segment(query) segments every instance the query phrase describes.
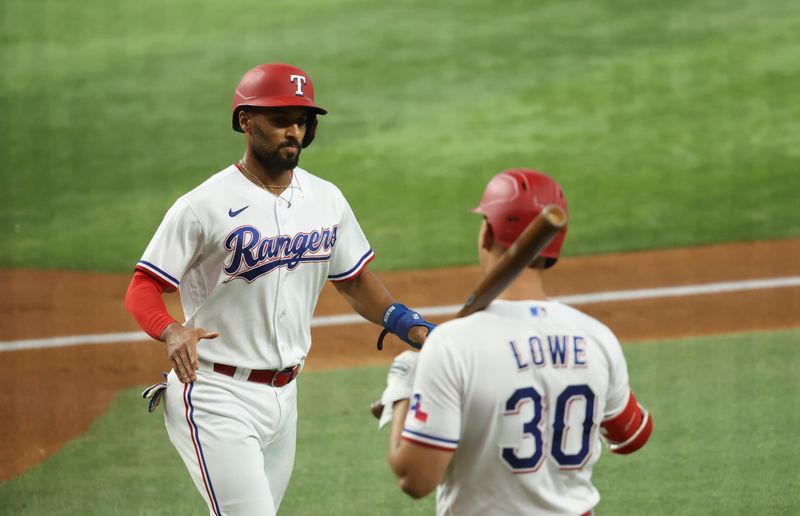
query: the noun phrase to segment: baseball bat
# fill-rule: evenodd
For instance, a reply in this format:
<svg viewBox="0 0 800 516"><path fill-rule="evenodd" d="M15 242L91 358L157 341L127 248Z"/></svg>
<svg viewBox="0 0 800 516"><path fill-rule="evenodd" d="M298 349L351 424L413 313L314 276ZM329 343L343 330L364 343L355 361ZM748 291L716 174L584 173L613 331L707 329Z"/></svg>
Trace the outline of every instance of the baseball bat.
<svg viewBox="0 0 800 516"><path fill-rule="evenodd" d="M542 211L526 228L523 232L506 251L497 263L482 280L456 315L455 318L465 317L484 309L502 292L509 286L522 270L532 263L565 225L567 218L566 212L557 205L548 205Z"/></svg>
<svg viewBox="0 0 800 516"><path fill-rule="evenodd" d="M468 297L464 305L456 314L455 318L465 317L484 309L515 280L524 268L531 264L563 228L567 222L567 214L562 208L556 205L548 205L531 222L499 260ZM376 418L380 418L384 406L377 401L370 404L370 411Z"/></svg>

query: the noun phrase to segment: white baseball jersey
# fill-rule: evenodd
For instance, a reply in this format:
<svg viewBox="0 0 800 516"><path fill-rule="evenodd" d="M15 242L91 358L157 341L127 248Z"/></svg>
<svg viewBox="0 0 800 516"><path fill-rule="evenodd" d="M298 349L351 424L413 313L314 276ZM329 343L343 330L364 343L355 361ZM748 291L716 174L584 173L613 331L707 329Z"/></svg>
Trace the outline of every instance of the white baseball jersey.
<svg viewBox="0 0 800 516"><path fill-rule="evenodd" d="M311 318L325 280L345 280L358 274L374 255L349 205L338 188L298 167L294 169L293 186L277 196L253 184L232 164L177 200L168 211L138 265L157 275L179 289L187 327L200 327L221 334L216 340L201 340L197 347L200 360L254 369L281 369L302 363L309 351Z"/></svg>
<svg viewBox="0 0 800 516"><path fill-rule="evenodd" d="M552 301L495 301L483 312L442 324L434 330L421 351L411 403L402 435L403 439L434 448L455 451L450 466L436 493L438 515L507 515L511 514L580 515L592 509L601 498L591 481L592 468L601 454L599 427L602 420L624 409L630 393L626 363L619 342L608 328L596 320L568 306Z"/></svg>
<svg viewBox="0 0 800 516"><path fill-rule="evenodd" d="M303 363L309 350L311 318L325 280L345 280L358 274L374 256L344 196L334 185L295 167L292 186L278 197L252 183L232 164L177 200L167 213L138 265L179 288L187 327L200 327L221 334L217 339L200 341L197 346L200 363L196 381L182 385L173 371L168 377L164 416L169 435L213 515L275 515L291 476L295 453L297 382L278 387L247 381L250 369L281 369ZM234 378L214 371L213 362L237 367Z"/></svg>

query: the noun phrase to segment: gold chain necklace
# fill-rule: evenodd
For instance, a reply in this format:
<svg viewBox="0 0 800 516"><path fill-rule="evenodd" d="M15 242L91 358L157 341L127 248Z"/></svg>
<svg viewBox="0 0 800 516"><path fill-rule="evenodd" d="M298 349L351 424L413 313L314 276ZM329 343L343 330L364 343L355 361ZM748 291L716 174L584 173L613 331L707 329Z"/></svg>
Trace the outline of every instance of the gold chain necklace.
<svg viewBox="0 0 800 516"><path fill-rule="evenodd" d="M259 186L264 190L269 192L269 188L280 189L292 189L289 200L283 198L281 194L277 194L278 197L286 201L289 207L291 207L291 202L294 194L293 189L299 189L303 196L302 188L298 185L296 186L293 184L294 180L294 172L292 169L290 181L287 185L265 185L258 177L251 173L242 160L238 161L239 168ZM277 195L272 192L270 194Z"/></svg>

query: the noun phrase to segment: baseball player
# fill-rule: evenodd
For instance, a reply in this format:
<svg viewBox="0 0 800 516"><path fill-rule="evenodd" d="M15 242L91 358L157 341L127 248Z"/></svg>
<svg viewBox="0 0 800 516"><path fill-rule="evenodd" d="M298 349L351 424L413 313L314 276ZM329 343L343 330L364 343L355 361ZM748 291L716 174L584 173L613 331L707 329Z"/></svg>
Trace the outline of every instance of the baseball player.
<svg viewBox="0 0 800 516"><path fill-rule="evenodd" d="M312 80L303 70L286 64L265 64L247 71L236 88L232 108L232 129L245 134L244 157L178 199L168 211L138 264L126 296L126 306L147 334L164 342L173 368L165 381L144 391L152 411L165 395L165 423L169 436L213 515L276 515L295 461L296 413L296 380L312 344L309 325L324 281L330 280L358 313L418 347L433 326L393 298L368 266L374 255L345 197L336 186L297 166L301 151L313 142L318 117L327 111L315 104ZM186 322L180 324L167 313L161 294L179 290Z"/></svg>
<svg viewBox="0 0 800 516"><path fill-rule="evenodd" d="M591 481L592 469L601 454L601 434L613 453L628 454L641 448L649 438L653 423L647 411L638 404L630 388L626 362L616 337L605 325L577 310L547 298L543 289L543 272L557 262L567 227L487 310L440 325L429 336L421 352L405 351L394 360L381 401L385 407L381 425L393 421L387 458L403 491L417 499L437 488L437 513L441 515L590 515L601 497ZM487 273L529 223L547 204L558 204L566 210L566 200L560 186L547 175L518 168L497 174L488 184L477 212L484 216L478 239L480 266Z"/></svg>

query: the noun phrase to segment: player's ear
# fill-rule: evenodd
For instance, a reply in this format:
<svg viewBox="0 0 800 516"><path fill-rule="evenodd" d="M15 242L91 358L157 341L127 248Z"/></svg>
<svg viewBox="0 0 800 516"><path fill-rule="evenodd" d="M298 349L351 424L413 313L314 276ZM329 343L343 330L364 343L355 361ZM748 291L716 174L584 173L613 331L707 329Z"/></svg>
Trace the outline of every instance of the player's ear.
<svg viewBox="0 0 800 516"><path fill-rule="evenodd" d="M238 113L238 121L241 128L243 132L248 133L249 131L249 125L251 118L250 114L244 109L240 109Z"/></svg>
<svg viewBox="0 0 800 516"><path fill-rule="evenodd" d="M491 249L495 241L492 228L485 216L482 222L480 241L480 245L481 249L487 250L487 251Z"/></svg>

